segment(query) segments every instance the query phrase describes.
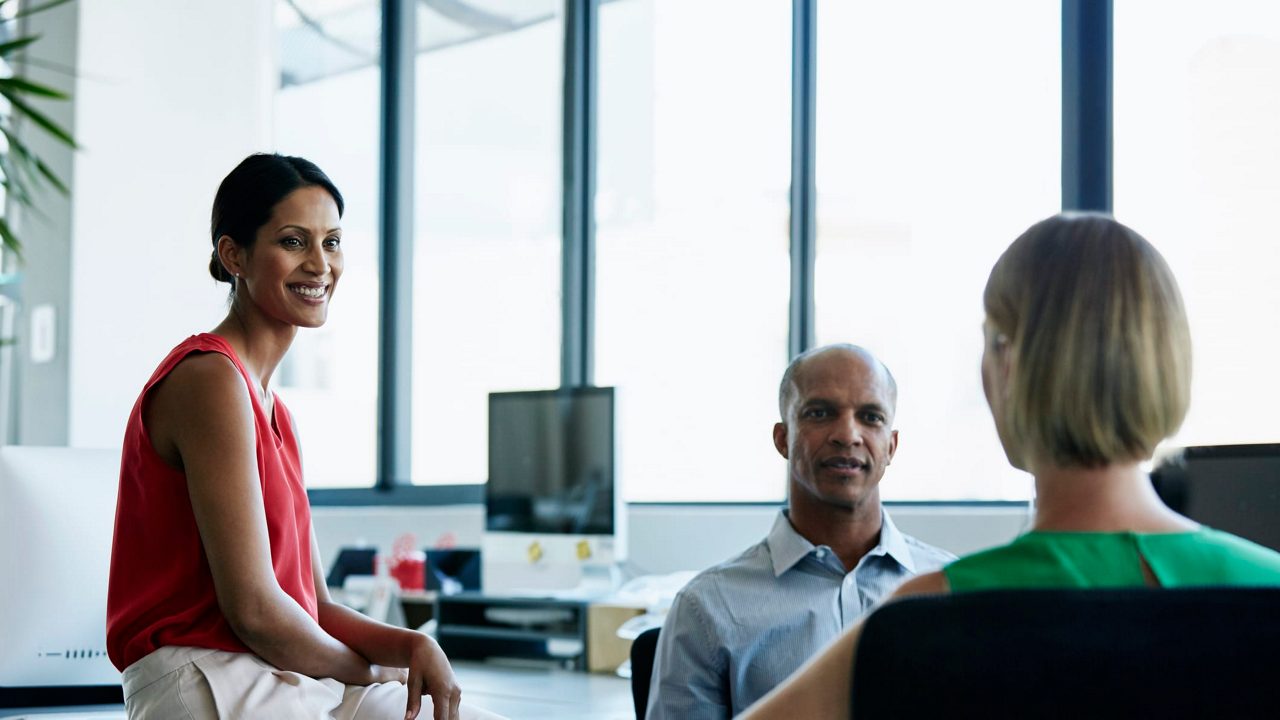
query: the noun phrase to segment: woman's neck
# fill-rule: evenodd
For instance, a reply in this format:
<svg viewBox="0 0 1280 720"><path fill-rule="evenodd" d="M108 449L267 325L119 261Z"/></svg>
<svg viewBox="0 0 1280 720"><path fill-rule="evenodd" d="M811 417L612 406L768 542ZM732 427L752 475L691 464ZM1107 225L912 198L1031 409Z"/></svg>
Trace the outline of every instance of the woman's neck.
<svg viewBox="0 0 1280 720"><path fill-rule="evenodd" d="M224 338L231 345L250 376L260 385L263 399L269 398L269 385L271 377L291 345L298 327L271 320L254 311L250 303L241 303L236 299L224 320L211 331Z"/></svg>
<svg viewBox="0 0 1280 720"><path fill-rule="evenodd" d="M1121 462L1095 468L1067 467L1045 464L1035 468L1036 500L1034 529L1043 531L1146 532L1176 532L1196 529L1197 524L1169 509L1158 497L1148 477L1137 462Z"/></svg>

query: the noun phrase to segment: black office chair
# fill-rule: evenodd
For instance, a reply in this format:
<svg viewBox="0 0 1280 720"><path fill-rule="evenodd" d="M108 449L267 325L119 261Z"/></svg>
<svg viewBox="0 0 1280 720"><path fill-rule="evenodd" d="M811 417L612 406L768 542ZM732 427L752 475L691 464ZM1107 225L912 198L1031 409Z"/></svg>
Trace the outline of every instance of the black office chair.
<svg viewBox="0 0 1280 720"><path fill-rule="evenodd" d="M1199 588L1195 589L1063 590L992 591L906 599L887 604L869 617L860 638L853 675L851 707L855 720L913 717L984 718L1275 718L1280 706L1280 589Z"/></svg>
<svg viewBox="0 0 1280 720"><path fill-rule="evenodd" d="M630 650L631 672L631 687L635 711L637 720L643 720L646 712L652 672L660 628L652 628L643 632L634 640Z"/></svg>

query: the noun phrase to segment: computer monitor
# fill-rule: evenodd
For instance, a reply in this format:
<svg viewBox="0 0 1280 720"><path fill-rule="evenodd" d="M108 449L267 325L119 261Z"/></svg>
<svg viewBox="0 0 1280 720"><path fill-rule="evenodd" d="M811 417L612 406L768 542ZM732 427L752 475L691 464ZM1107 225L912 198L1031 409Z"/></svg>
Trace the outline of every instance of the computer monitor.
<svg viewBox="0 0 1280 720"><path fill-rule="evenodd" d="M1152 481L1163 501L1173 509L1202 524L1240 536L1280 552L1280 444L1254 444L1248 445L1194 446L1163 462L1152 473Z"/></svg>
<svg viewBox="0 0 1280 720"><path fill-rule="evenodd" d="M616 563L626 558L625 516L616 475L615 392L612 387L572 387L553 390L491 393L489 397L488 480L485 488L486 529L482 539L482 590L491 594L583 589L587 586L609 586L616 577Z"/></svg>
<svg viewBox="0 0 1280 720"><path fill-rule="evenodd" d="M0 446L0 627L0 707L121 702L121 675L107 657L105 632L107 588L119 473L120 451L46 447Z"/></svg>

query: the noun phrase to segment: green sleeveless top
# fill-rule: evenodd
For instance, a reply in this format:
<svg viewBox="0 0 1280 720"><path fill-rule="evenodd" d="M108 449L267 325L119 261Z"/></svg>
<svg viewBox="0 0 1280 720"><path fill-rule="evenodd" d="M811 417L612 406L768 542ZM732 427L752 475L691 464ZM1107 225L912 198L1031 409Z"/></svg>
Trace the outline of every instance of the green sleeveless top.
<svg viewBox="0 0 1280 720"><path fill-rule="evenodd" d="M1280 586L1280 554L1244 539L1202 526L1196 531L1174 533L1029 532L1009 544L958 559L943 570L953 592L994 589L1131 587L1145 585L1140 558L1145 560L1161 587L1220 585L1249 586Z"/></svg>

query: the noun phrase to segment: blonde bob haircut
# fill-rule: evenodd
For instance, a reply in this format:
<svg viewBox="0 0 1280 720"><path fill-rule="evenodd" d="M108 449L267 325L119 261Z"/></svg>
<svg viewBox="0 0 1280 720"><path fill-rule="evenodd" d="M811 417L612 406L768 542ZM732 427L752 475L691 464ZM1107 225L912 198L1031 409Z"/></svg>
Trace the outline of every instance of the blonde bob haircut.
<svg viewBox="0 0 1280 720"><path fill-rule="evenodd" d="M1151 457L1158 443L1177 432L1189 407L1192 348L1185 311L1176 281L1161 254L1142 236L1106 215L1086 213L1060 214L1035 224L1012 243L993 267L983 296L987 317L1008 348L1006 394L1000 409L1006 437L1024 460L1050 461L1061 467L1097 467L1120 461L1144 460Z"/></svg>

